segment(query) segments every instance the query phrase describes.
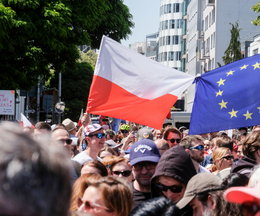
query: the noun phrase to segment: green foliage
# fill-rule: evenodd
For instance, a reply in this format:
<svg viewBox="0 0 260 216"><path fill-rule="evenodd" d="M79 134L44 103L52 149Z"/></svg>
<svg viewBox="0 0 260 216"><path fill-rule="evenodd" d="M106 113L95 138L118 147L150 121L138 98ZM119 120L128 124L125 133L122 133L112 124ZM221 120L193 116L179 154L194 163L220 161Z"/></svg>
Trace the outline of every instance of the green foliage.
<svg viewBox="0 0 260 216"><path fill-rule="evenodd" d="M234 24L230 24L233 26L232 27L230 31L231 33L231 37L229 45L224 54L226 54L222 57L225 64L229 64L230 63L238 60L242 58L241 49L241 44L239 40L239 34L240 30L238 26L238 23Z"/></svg>
<svg viewBox="0 0 260 216"><path fill-rule="evenodd" d="M260 2L259 2L253 6L252 9L254 12L259 13L260 11ZM257 18L251 22L255 25L260 26L260 16L257 16Z"/></svg>
<svg viewBox="0 0 260 216"><path fill-rule="evenodd" d="M132 17L127 7L123 4L122 0L86 0L88 1L75 0L71 1L67 0L0 0L0 68L1 74L0 85L0 89L17 89L15 88L29 89L36 84L38 77L45 81L50 77L50 68L57 72L64 71L67 65L73 65L79 57L79 52L77 47L80 45L88 45L94 48L98 48L103 34L104 34L118 41L127 37L133 24L131 21Z"/></svg>
<svg viewBox="0 0 260 216"><path fill-rule="evenodd" d="M81 51L80 58L80 62L85 62L89 63L92 67L93 71L94 70L97 59L97 55L94 50L88 50L86 53L82 52Z"/></svg>

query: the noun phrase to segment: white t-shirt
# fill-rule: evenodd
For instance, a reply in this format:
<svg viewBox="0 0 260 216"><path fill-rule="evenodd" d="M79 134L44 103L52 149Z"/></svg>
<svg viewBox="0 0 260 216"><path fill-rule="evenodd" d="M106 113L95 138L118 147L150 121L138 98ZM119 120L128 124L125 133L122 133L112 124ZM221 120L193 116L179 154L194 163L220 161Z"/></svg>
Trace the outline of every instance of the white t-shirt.
<svg viewBox="0 0 260 216"><path fill-rule="evenodd" d="M81 152L77 154L77 155L72 158L72 160L77 162L82 165L89 161L90 161L94 160L84 151Z"/></svg>

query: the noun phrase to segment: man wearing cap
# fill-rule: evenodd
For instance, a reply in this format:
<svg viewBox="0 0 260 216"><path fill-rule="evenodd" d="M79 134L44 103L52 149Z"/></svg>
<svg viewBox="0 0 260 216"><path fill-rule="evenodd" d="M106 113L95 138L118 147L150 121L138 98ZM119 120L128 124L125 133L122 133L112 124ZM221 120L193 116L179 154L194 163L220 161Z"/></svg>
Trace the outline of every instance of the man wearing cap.
<svg viewBox="0 0 260 216"><path fill-rule="evenodd" d="M77 145L77 141L78 139L76 135L77 131L77 129L74 123L71 119L67 118L68 119L63 120L62 124L66 127L65 128L69 133L70 138L73 140L73 144L76 145Z"/></svg>
<svg viewBox="0 0 260 216"><path fill-rule="evenodd" d="M220 208L220 206L216 206L217 195L216 192L222 190L221 183L221 179L215 175L211 173L205 173L200 173L192 177L188 183L183 197L176 205L179 209L182 209L189 204L193 209L193 215L204 215L213 216L214 211L216 208Z"/></svg>
<svg viewBox="0 0 260 216"><path fill-rule="evenodd" d="M153 140L153 135L152 130L146 127L142 127L144 128L139 129L137 133L137 139L138 141L142 139L149 139Z"/></svg>
<svg viewBox="0 0 260 216"><path fill-rule="evenodd" d="M142 139L131 146L130 153L130 163L133 167L133 170L132 170L135 181L134 179L132 186L133 196L133 200L134 202L133 207L137 206L139 204L145 200L150 199L151 197L150 181L155 171L156 166L160 158L160 154L155 144L152 140L148 139Z"/></svg>
<svg viewBox="0 0 260 216"><path fill-rule="evenodd" d="M81 152L75 156L72 160L76 161L82 165L91 160L95 160L96 159L99 152L103 147L105 142L105 134L103 128L98 124L94 124L90 125L87 125L84 129L85 140L87 143L87 149Z"/></svg>

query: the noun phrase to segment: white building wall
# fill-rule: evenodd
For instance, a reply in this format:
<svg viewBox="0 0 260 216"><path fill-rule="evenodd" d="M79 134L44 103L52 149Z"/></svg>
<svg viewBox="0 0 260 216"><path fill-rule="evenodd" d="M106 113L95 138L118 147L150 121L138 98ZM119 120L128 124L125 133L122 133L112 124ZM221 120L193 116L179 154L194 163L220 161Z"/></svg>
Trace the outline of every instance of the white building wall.
<svg viewBox="0 0 260 216"><path fill-rule="evenodd" d="M250 45L248 51L248 56L252 56L256 54L260 54L260 35L256 35L254 38L254 40Z"/></svg>
<svg viewBox="0 0 260 216"><path fill-rule="evenodd" d="M181 70L181 50L182 28L182 6L183 0L161 0L160 5L160 17L159 38L158 61L164 65ZM178 37L178 39L175 38Z"/></svg>
<svg viewBox="0 0 260 216"><path fill-rule="evenodd" d="M258 15L252 11L251 7L259 1L257 0L252 0L248 1L242 0L201 0L202 5L201 9L202 17L201 21L204 33L203 42L201 47L198 51L199 55L204 58L197 58L197 63L201 63L201 66L195 65L193 61L191 60L193 56L192 48L194 47L195 42L191 40L187 42L188 61L187 64L187 72L191 74L196 74L211 70L219 66L217 63L223 64L222 58L229 44L231 35L230 31L231 27L230 23L235 24L237 21L240 29L240 40L241 44L252 39L255 35L259 34L259 26L254 26L251 22ZM192 96L195 90L193 86L186 96L185 107L189 113L192 109ZM191 5L195 7L198 0L191 0L188 10L188 17L195 13L191 7ZM187 26L190 35L194 34L194 23L190 19ZM196 67L196 72L193 71Z"/></svg>

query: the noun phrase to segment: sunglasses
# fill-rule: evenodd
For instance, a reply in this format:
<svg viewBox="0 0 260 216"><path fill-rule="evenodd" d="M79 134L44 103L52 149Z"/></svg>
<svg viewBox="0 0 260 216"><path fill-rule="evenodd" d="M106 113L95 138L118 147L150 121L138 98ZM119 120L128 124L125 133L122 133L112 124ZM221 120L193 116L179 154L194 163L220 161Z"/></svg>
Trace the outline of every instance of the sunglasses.
<svg viewBox="0 0 260 216"><path fill-rule="evenodd" d="M220 159L232 160L235 158L231 155L227 155L229 156L225 156Z"/></svg>
<svg viewBox="0 0 260 216"><path fill-rule="evenodd" d="M194 150L192 149L200 150L200 151L204 150L204 145L197 145L199 146L192 147L189 149Z"/></svg>
<svg viewBox="0 0 260 216"><path fill-rule="evenodd" d="M125 177L129 177L131 175L132 171L130 170L126 170L124 171L112 171L112 174L115 175L119 176L120 174Z"/></svg>
<svg viewBox="0 0 260 216"><path fill-rule="evenodd" d="M122 133L129 133L129 131L127 130L121 130Z"/></svg>
<svg viewBox="0 0 260 216"><path fill-rule="evenodd" d="M72 143L72 139L60 139L59 141L63 143L65 143L69 145Z"/></svg>
<svg viewBox="0 0 260 216"><path fill-rule="evenodd" d="M155 185L157 186L156 187L162 191L163 191L165 192L169 190L173 193L180 193L182 191L183 187L179 185L177 185L167 186L159 183Z"/></svg>
<svg viewBox="0 0 260 216"><path fill-rule="evenodd" d="M108 212L110 212L112 211L107 208L101 205L94 202L85 201L84 203L81 199L82 205L84 205L84 208L87 209L94 209L99 208L103 209Z"/></svg>
<svg viewBox="0 0 260 216"><path fill-rule="evenodd" d="M181 139L168 139L166 140L172 142L170 143L174 143L177 142L175 143L180 143Z"/></svg>
<svg viewBox="0 0 260 216"><path fill-rule="evenodd" d="M93 137L94 136L98 138L99 139L103 139L101 138L105 137L105 133L99 133L95 134L89 135L89 137Z"/></svg>

